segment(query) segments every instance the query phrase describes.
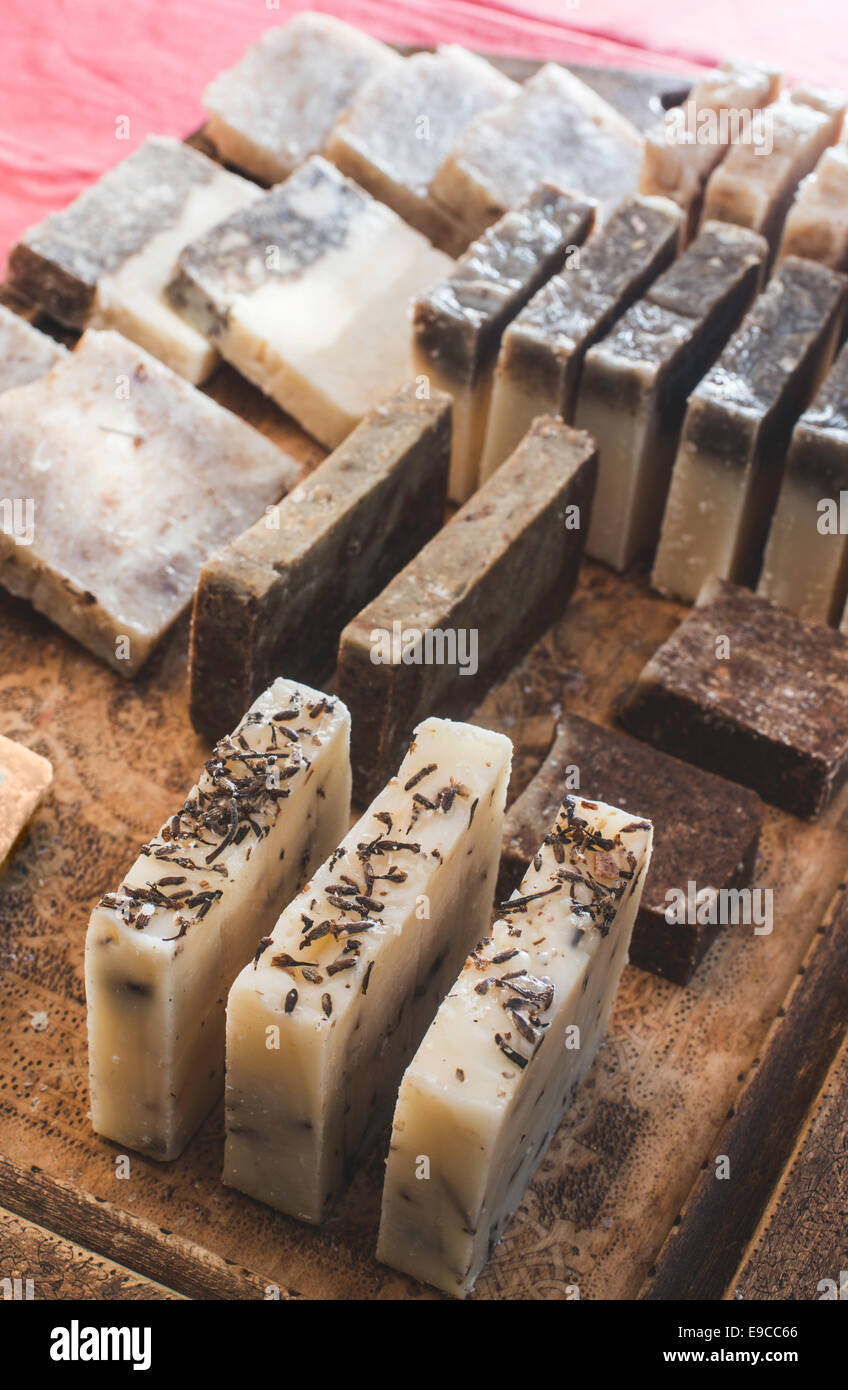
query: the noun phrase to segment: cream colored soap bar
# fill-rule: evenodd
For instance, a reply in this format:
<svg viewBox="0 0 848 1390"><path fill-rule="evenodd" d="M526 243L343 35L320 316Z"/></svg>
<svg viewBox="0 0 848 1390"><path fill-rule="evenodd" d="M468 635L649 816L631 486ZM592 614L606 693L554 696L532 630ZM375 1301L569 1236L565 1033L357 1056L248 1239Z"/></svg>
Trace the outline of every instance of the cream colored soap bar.
<svg viewBox="0 0 848 1390"><path fill-rule="evenodd" d="M47 335L39 331L17 314L0 305L0 391L29 384L47 373L54 364L66 357L66 349Z"/></svg>
<svg viewBox="0 0 848 1390"><path fill-rule="evenodd" d="M843 140L825 151L812 173L801 184L796 198L787 216L778 256L798 255L818 261L836 270L848 271L848 141Z"/></svg>
<svg viewBox="0 0 848 1390"><path fill-rule="evenodd" d="M361 85L374 75L402 69L402 60L390 48L338 19L322 14L306 12L295 15L286 25L267 30L259 42L251 46L237 65L217 76L207 88L202 99L209 116L205 130L224 159L268 184L285 179L309 156L320 151L337 118L345 112Z"/></svg>
<svg viewBox="0 0 848 1390"><path fill-rule="evenodd" d="M498 919L478 944L440 1008L402 1082L395 1112L382 1204L378 1259L460 1298L469 1292L502 1234L603 1041L628 950L651 853L652 825L610 806L569 796L516 893L501 907Z"/></svg>
<svg viewBox="0 0 848 1390"><path fill-rule="evenodd" d="M321 1222L351 1169L390 1118L400 1078L467 952L490 920L512 746L504 736L448 720L430 719L419 725L400 770L281 917L256 960L242 971L231 990L227 1008L226 1183L302 1220Z"/></svg>
<svg viewBox="0 0 848 1390"><path fill-rule="evenodd" d="M48 791L53 780L53 770L49 761L10 739L0 736L0 873L1 875L18 842Z"/></svg>
<svg viewBox="0 0 848 1390"><path fill-rule="evenodd" d="M348 825L350 796L349 717L342 703L294 682L279 679L256 701L233 734L220 741L183 806L144 848L116 892L105 894L92 913L85 946L92 1122L97 1133L163 1161L177 1157L223 1090L225 1000L230 984L314 866L324 858Z"/></svg>
<svg viewBox="0 0 848 1390"><path fill-rule="evenodd" d="M453 263L389 209L345 177L328 161L316 155L280 185L185 249L169 291L174 304L218 346L223 356L326 446L335 449L368 410L411 377L410 306L413 297L450 273Z"/></svg>

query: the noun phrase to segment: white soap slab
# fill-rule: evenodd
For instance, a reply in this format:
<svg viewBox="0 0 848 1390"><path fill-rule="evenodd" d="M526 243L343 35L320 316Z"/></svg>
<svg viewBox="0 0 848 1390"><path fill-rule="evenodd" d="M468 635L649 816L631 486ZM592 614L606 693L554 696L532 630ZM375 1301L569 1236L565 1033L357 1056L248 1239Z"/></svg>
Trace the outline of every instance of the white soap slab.
<svg viewBox="0 0 848 1390"><path fill-rule="evenodd" d="M39 331L18 315L0 304L0 392L14 387L26 385L47 373L54 364L62 360L67 354L67 350L46 334Z"/></svg>

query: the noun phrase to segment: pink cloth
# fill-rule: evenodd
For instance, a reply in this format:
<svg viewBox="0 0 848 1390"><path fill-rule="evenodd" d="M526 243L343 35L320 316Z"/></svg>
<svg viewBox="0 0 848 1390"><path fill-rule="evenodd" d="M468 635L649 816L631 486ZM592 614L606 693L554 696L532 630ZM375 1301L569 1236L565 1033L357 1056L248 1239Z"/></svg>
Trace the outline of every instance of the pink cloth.
<svg viewBox="0 0 848 1390"><path fill-rule="evenodd" d="M487 51L668 70L688 70L727 54L746 54L781 67L792 76L834 85L848 80L848 15L844 0L715 0L685 11L679 0L650 0L641 6L624 0L402 0L339 0L308 5L292 0L190 0L138 0L116 5L113 0L54 0L47 6L27 0L4 0L0 12L0 266L9 246L29 224L69 202L90 180L123 157L150 132L184 135L202 124L201 92L214 74L238 60L248 43L295 11L307 7L334 13L385 39L420 43L453 40ZM129 140L115 137L121 117L129 119Z"/></svg>

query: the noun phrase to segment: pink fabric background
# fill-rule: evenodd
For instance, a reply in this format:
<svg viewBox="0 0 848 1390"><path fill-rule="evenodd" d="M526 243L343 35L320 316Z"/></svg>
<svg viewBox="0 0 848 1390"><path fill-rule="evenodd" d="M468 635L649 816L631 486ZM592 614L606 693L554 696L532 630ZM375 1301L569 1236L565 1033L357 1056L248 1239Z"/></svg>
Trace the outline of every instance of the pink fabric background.
<svg viewBox="0 0 848 1390"><path fill-rule="evenodd" d="M2 0L0 11L0 267L9 246L27 225L67 202L100 172L118 161L149 132L185 135L202 123L201 94L213 74L235 62L250 41L300 8L320 9L341 16L384 39L425 43L451 39L485 50L669 70L692 70L727 54L747 54L783 68L789 75L832 85L848 84L848 2L839 0L641 0L438 0L312 0L149 0L55 0L40 6L31 0ZM131 139L116 140L116 119L129 117Z"/></svg>

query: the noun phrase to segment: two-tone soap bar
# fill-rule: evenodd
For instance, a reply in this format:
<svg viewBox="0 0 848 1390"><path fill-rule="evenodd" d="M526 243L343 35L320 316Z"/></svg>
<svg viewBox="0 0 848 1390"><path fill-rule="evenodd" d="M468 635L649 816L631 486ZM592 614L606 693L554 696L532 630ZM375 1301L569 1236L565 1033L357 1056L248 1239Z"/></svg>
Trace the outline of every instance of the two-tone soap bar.
<svg viewBox="0 0 848 1390"><path fill-rule="evenodd" d="M400 1079L465 955L490 920L511 757L510 740L480 728L430 718L419 726L398 772L285 911L255 957L234 982L227 1006L227 1074L225 1183L302 1220L318 1223L325 1217L356 1160L364 1154L390 1116Z"/></svg>
<svg viewBox="0 0 848 1390"><path fill-rule="evenodd" d="M836 270L848 271L848 140L844 136L838 143L825 150L812 173L803 180L786 218L778 254L780 258L791 255L801 256L818 261Z"/></svg>
<svg viewBox="0 0 848 1390"><path fill-rule="evenodd" d="M232 734L220 740L183 805L145 846L116 891L105 894L91 914L85 954L92 1120L96 1133L161 1160L176 1158L222 1092L224 1073L225 1001L230 985L311 871L338 842L348 823L350 798L349 715L341 702L294 682L278 679L254 704Z"/></svg>
<svg viewBox="0 0 848 1390"><path fill-rule="evenodd" d="M599 802L568 796L516 893L500 907L497 919L469 956L404 1076L395 1111L382 1203L378 1259L459 1298L469 1293L502 1234L603 1041L623 969L651 855L651 823Z"/></svg>

